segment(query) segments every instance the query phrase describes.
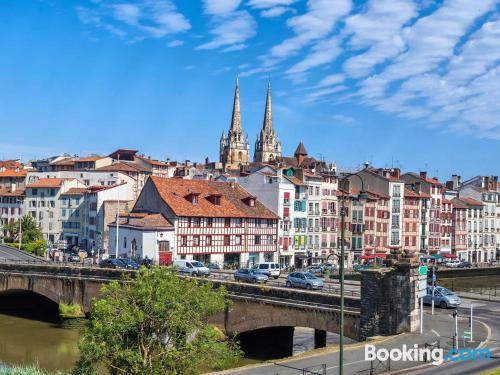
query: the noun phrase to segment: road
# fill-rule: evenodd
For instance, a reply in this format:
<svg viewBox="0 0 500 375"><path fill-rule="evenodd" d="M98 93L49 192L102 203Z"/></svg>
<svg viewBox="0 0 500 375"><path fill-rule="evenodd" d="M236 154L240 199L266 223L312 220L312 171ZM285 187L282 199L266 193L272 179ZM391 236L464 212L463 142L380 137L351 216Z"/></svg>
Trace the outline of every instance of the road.
<svg viewBox="0 0 500 375"><path fill-rule="evenodd" d="M17 261L38 262L45 262L42 258L35 256L24 251L0 245L0 262L10 261L19 262Z"/></svg>
<svg viewBox="0 0 500 375"><path fill-rule="evenodd" d="M458 310L459 316L469 316L470 312L470 304L473 303L474 316L479 320L487 324L491 330L490 340L485 344L485 348L489 348L491 352L491 359L487 361L455 362L450 362L442 365L413 372L411 374L461 375L478 374L493 369L500 368L500 303L494 302L476 301L462 298L463 302L462 306Z"/></svg>
<svg viewBox="0 0 500 375"><path fill-rule="evenodd" d="M436 366L432 365L428 366L421 362L392 362L390 366L392 373L399 374L407 373L416 374L479 374L486 370L500 367L500 362L497 351L499 347L500 322L498 318L500 314L500 304L487 302L467 300L463 299L464 307L459 309L459 316L463 317L459 322L459 333L467 329L467 322L465 318L468 314L471 302L474 303L476 319L488 324L491 328L490 341L484 346L492 351L492 358L488 361L446 363ZM417 333L408 333L390 338L386 341L375 344L377 349L382 348L390 350L394 348L400 349L404 345L411 347L415 344L423 348L425 343L433 343L439 341L444 350L445 356L451 346L454 327L451 309L442 310L437 308L433 317L430 313L430 307L425 307L424 322L424 336ZM278 365L267 364L250 368L234 369L224 373L234 375L290 375L303 373L304 368L310 369L307 373L322 374L319 367L324 364L326 368L326 375L338 375L338 352L330 352L312 356L280 361ZM344 374L349 375L370 374L370 362L364 359L366 347L362 344L344 351ZM476 322L474 326L475 333L474 338L477 345L488 337L489 332L485 325ZM387 373L386 363L374 363L375 369L374 374ZM424 365L426 368L418 368Z"/></svg>

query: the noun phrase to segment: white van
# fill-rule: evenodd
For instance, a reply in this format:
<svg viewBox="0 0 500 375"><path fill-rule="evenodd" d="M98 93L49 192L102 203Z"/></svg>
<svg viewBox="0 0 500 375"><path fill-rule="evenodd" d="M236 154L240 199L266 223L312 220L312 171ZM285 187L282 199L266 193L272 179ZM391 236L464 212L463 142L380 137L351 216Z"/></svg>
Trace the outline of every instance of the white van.
<svg viewBox="0 0 500 375"><path fill-rule="evenodd" d="M198 261L194 260L174 260L173 265L177 269L180 274L188 274L191 276L210 276L210 270L202 263Z"/></svg>
<svg viewBox="0 0 500 375"><path fill-rule="evenodd" d="M256 269L261 273L273 278L276 279L280 276L280 267L278 263L270 262L265 262L257 264L254 268Z"/></svg>

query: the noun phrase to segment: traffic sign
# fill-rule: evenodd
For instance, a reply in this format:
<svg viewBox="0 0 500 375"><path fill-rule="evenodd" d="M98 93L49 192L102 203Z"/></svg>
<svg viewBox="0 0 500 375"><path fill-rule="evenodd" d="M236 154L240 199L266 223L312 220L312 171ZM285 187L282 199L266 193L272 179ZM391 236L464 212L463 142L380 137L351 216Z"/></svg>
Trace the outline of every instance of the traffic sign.
<svg viewBox="0 0 500 375"><path fill-rule="evenodd" d="M419 275L427 275L428 267L424 265L421 265L419 268Z"/></svg>

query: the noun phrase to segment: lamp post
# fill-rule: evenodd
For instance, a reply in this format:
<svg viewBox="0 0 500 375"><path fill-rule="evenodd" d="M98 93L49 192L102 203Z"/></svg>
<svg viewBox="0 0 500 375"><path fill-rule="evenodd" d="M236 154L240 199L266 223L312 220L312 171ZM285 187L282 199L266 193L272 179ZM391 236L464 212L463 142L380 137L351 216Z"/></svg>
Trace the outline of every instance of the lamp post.
<svg viewBox="0 0 500 375"><path fill-rule="evenodd" d="M21 208L22 202L22 200L18 199L16 199L16 202L20 204L20 207L18 208L19 218L19 224L18 243L18 249L21 250L22 229L22 215L21 211L22 207Z"/></svg>
<svg viewBox="0 0 500 375"><path fill-rule="evenodd" d="M344 325L344 267L345 245L344 246L345 238L345 218L346 214L345 209L345 203L344 188L341 187L341 208L340 212L341 220L341 247L339 276L341 295L340 318L340 327L339 350L339 375L343 375L343 347ZM361 190L357 197L358 201L362 203L368 199L368 195L364 189L364 180L358 175L353 173L345 176L338 182L342 183L346 187L349 193L349 177L356 176L361 181Z"/></svg>

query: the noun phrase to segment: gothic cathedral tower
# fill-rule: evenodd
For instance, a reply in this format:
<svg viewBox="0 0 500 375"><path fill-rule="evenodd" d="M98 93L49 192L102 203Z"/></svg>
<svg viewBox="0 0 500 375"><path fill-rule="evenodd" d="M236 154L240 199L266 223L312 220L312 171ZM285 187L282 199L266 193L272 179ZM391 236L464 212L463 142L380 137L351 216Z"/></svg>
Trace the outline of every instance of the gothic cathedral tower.
<svg viewBox="0 0 500 375"><path fill-rule="evenodd" d="M242 165L248 165L249 161L249 146L248 135L244 136L242 128L240 107L239 86L238 78L237 77L234 98L231 125L226 138L223 130L220 140L220 162L224 164L224 168L234 169L238 168Z"/></svg>
<svg viewBox="0 0 500 375"><path fill-rule="evenodd" d="M272 116L271 91L270 81L268 81L266 104L263 125L259 135L258 135L255 143L254 162L268 163L275 160L281 156L281 144L273 129Z"/></svg>

